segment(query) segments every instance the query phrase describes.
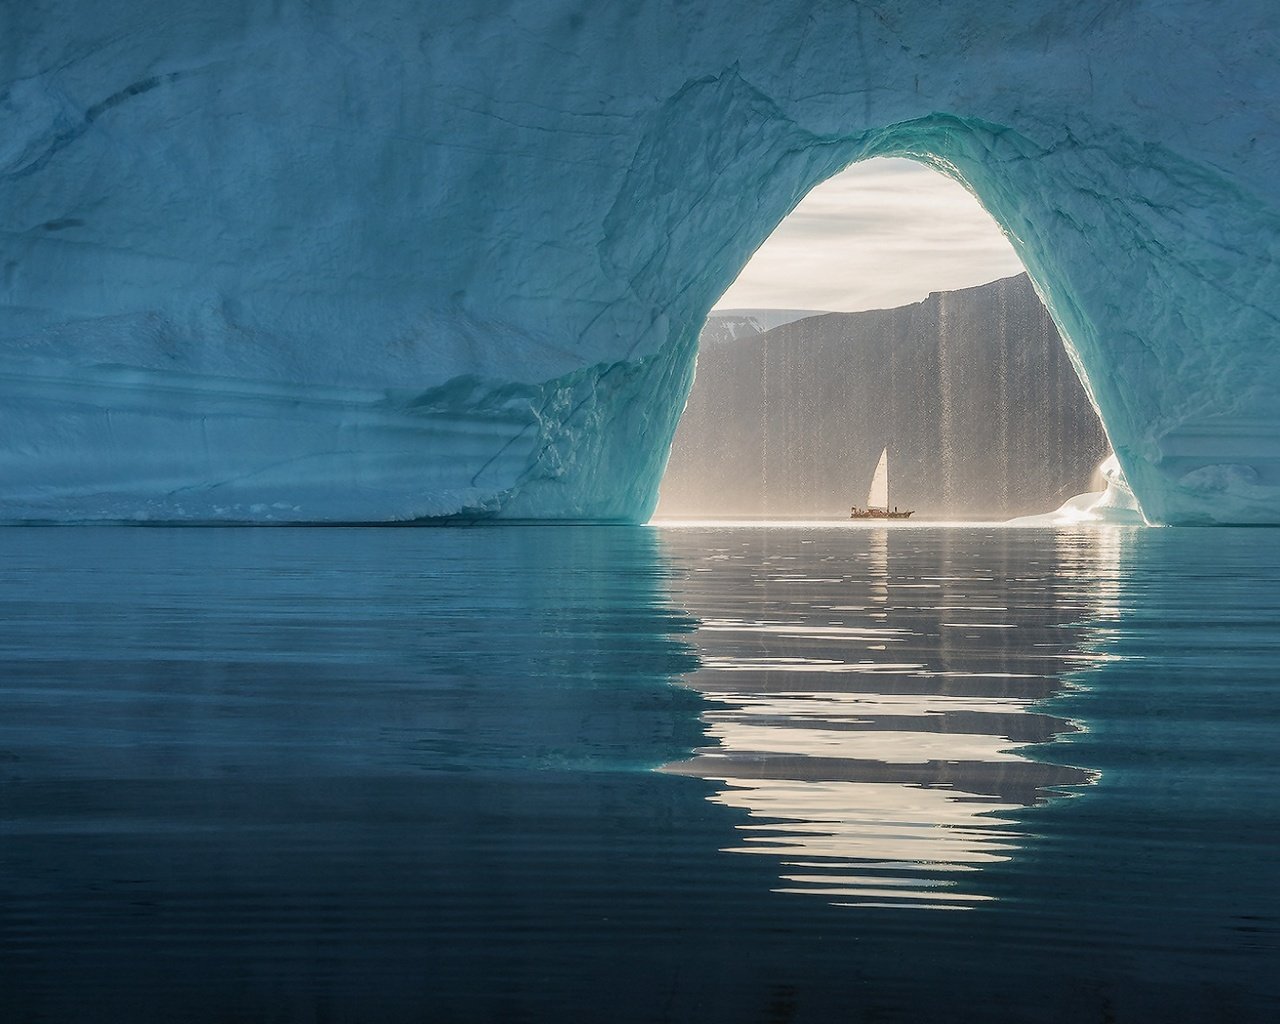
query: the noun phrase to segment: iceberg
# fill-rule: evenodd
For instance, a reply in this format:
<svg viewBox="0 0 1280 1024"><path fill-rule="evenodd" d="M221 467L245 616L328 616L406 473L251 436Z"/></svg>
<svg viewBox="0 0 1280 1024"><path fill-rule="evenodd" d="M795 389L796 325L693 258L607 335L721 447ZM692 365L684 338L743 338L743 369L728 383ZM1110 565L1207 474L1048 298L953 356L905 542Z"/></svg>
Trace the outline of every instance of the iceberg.
<svg viewBox="0 0 1280 1024"><path fill-rule="evenodd" d="M1053 512L1012 518L1006 525L1039 527L1114 526L1140 526L1146 524L1141 508L1125 478L1116 456L1112 454L1101 463L1097 471L1105 485L1102 491L1081 493L1069 499Z"/></svg>
<svg viewBox="0 0 1280 1024"><path fill-rule="evenodd" d="M1035 0L995 7L903 0L875 5L783 0L749 10L725 0L594 5L577 0L439 5L383 0L337 9L302 3L37 0L5 9L0 73L0 518L13 521L395 521L446 518L644 520L651 513L672 435L692 379L699 331L708 311L769 232L814 185L861 158L909 156L963 182L1005 230L1057 325L1147 520L1168 523L1280 522L1280 66L1280 11L1268 0L1240 0L1228 12L1190 0L1153 5Z"/></svg>

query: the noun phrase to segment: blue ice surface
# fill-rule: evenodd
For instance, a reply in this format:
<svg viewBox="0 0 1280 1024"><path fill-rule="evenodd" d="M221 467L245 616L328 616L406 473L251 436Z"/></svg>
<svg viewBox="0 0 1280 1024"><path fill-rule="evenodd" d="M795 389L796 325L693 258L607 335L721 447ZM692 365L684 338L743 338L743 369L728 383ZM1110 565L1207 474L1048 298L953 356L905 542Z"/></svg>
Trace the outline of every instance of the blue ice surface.
<svg viewBox="0 0 1280 1024"><path fill-rule="evenodd" d="M0 520L387 522L452 515L643 521L652 510L669 444L691 380L701 322L764 239L810 189L858 159L912 157L964 183L1006 232L1053 316L1143 510L1152 522L1276 522L1280 499L1280 132L1274 103L1278 6L1271 0L1234 0L1231 18L1197 0L1119 6L1104 0L981 5L898 0L879 17L857 4L775 0L744 15L737 0L526 3L515 17L506 3L368 0L358 5L187 0L34 0L6 6L0 100Z"/></svg>
<svg viewBox="0 0 1280 1024"><path fill-rule="evenodd" d="M467 530L0 530L0 948L0 1018L67 1021L559 1020L1258 1021L1273 1019L1280 924L1276 653L1280 646L1280 538L1268 531L515 527ZM826 892L846 875L905 895L863 901ZM911 894L971 896L957 914ZM879 823L864 816L887 785L897 794ZM969 847L1000 854L957 869ZM798 854L778 851L786 837L810 843Z"/></svg>

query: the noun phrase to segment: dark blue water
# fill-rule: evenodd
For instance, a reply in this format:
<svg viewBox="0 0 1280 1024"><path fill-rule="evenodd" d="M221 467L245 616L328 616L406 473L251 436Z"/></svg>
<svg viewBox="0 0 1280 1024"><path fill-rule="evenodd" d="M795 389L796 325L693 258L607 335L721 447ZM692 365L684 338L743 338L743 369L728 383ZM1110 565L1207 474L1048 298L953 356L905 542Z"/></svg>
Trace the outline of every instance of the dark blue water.
<svg viewBox="0 0 1280 1024"><path fill-rule="evenodd" d="M1280 1019L1280 532L1256 531L778 528L380 530L0 530L0 1021L1268 1021Z"/></svg>

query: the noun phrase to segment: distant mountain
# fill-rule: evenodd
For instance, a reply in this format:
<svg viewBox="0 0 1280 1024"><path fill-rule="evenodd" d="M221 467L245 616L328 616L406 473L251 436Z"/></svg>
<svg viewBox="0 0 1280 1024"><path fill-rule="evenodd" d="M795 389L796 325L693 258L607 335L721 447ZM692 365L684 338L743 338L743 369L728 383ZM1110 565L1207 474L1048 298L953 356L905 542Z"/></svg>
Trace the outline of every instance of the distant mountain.
<svg viewBox="0 0 1280 1024"><path fill-rule="evenodd" d="M818 310L763 309L714 309L708 317L706 329L717 330L723 327L728 333L735 337L766 332L795 321L815 316L824 315L830 311Z"/></svg>
<svg viewBox="0 0 1280 1024"><path fill-rule="evenodd" d="M749 328L771 322L765 311L723 311L710 318L701 342L695 383L676 436L658 507L658 515L846 516L851 504L863 504L881 449L890 449L891 502L925 517L1002 518L1056 508L1064 499L1089 488L1093 471L1109 450L1102 428L1069 362L1056 329L1024 274L975 288L932 294L922 302L894 309L802 317L759 332Z"/></svg>

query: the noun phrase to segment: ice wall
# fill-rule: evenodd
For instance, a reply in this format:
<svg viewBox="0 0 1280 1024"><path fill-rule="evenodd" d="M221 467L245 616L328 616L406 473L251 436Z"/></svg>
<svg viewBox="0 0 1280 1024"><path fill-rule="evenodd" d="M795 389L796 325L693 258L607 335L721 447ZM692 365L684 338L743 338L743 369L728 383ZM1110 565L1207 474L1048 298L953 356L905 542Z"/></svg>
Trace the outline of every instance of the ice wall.
<svg viewBox="0 0 1280 1024"><path fill-rule="evenodd" d="M1066 339L1144 511L1155 521L1280 521L1280 256L1277 8L1268 0L1220 6L1201 2L948 4L937 0L632 3L371 0L361 3L32 0L0 11L0 518L392 520L441 515L637 519L648 515L690 376L701 319L754 249L811 186L852 161L871 155L914 156L967 183L1008 232Z"/></svg>

